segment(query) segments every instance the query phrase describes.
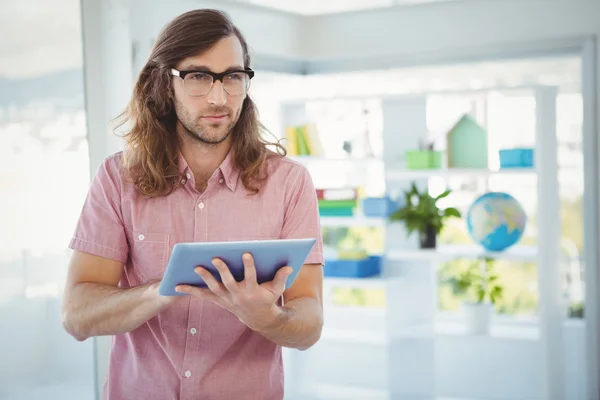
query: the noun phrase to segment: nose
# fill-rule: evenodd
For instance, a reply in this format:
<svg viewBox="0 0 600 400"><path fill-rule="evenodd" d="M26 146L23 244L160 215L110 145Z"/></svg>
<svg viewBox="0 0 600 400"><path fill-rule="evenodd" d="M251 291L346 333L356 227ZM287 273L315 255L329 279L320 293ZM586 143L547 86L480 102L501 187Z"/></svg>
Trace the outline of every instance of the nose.
<svg viewBox="0 0 600 400"><path fill-rule="evenodd" d="M226 94L223 86L221 81L215 81L207 96L209 98L207 99L210 104L219 105L224 105L226 102Z"/></svg>

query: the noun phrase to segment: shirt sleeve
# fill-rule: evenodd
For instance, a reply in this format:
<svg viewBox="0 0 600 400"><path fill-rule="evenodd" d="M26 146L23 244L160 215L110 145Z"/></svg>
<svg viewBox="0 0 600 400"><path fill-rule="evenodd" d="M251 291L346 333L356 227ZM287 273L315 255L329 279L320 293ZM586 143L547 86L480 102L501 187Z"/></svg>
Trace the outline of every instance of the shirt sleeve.
<svg viewBox="0 0 600 400"><path fill-rule="evenodd" d="M304 262L307 264L319 264L324 265L323 250L323 244L317 196L312 179L307 169L299 165L293 172L287 181L288 185L286 196L286 206L282 234L282 239L290 239L313 238L318 239Z"/></svg>
<svg viewBox="0 0 600 400"><path fill-rule="evenodd" d="M121 180L119 172L118 161L113 157L103 161L93 179L80 214L73 237L70 242L69 248L125 263L128 257L129 249L122 218L120 197L121 191Z"/></svg>

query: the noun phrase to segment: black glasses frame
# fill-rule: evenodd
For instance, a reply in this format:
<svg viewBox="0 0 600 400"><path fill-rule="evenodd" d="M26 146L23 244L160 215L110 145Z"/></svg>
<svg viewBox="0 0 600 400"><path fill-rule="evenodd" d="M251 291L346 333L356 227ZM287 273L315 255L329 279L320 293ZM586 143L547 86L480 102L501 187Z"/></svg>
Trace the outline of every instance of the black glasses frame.
<svg viewBox="0 0 600 400"><path fill-rule="evenodd" d="M212 77L213 81L219 81L223 84L223 78L228 75L234 73L244 73L248 75L249 79L252 79L254 76L254 71L249 68L241 70L233 70L227 71L220 73L215 73L210 71L196 70L190 70L180 71L172 67L171 71L172 75L177 76L185 80L185 76L191 73L202 73L208 75Z"/></svg>

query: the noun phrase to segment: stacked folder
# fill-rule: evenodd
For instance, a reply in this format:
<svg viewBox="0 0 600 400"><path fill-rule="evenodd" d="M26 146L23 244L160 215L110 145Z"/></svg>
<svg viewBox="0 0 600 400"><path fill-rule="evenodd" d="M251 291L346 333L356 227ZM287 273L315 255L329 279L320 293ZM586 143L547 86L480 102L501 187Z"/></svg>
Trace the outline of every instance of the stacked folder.
<svg viewBox="0 0 600 400"><path fill-rule="evenodd" d="M358 197L357 190L352 188L346 189L317 189L317 194L319 210L321 216L339 217L342 216L353 216L358 204Z"/></svg>

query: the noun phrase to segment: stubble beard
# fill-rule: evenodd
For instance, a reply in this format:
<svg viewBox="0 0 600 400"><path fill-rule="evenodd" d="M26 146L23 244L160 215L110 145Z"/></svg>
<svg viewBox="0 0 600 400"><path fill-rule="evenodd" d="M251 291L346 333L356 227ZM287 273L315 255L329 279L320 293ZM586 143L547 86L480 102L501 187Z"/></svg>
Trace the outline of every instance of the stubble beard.
<svg viewBox="0 0 600 400"><path fill-rule="evenodd" d="M204 145L216 146L225 141L231 134L235 125L237 122L241 113L241 109L231 120L227 126L223 126L222 124L212 124L208 125L208 128L218 129L221 128L223 132L219 135L208 135L205 128L201 127L200 116L195 122L186 109L177 104L176 109L177 116L180 123L186 136L196 142L198 142ZM230 110L223 108L210 111L215 114L227 114L230 118L232 114Z"/></svg>

